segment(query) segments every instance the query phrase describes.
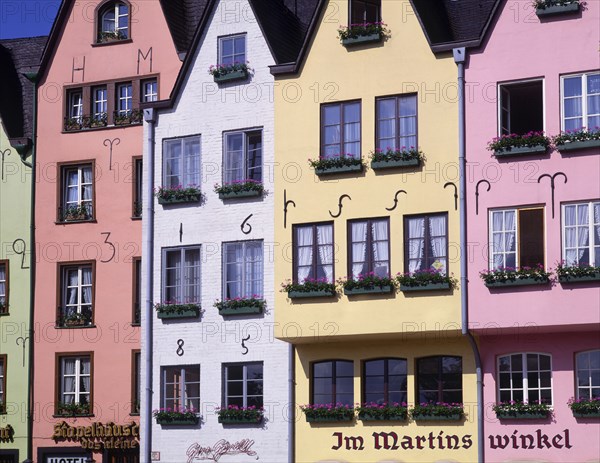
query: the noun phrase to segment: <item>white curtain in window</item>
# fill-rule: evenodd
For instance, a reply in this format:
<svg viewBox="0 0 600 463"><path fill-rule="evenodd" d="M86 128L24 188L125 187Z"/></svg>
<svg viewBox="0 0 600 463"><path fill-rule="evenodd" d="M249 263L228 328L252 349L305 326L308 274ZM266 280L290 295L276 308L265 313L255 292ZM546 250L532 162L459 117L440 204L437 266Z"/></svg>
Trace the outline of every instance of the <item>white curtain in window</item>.
<svg viewBox="0 0 600 463"><path fill-rule="evenodd" d="M83 186L82 193L82 200L88 200L86 201L92 200L92 167L86 167L82 169L83 183L88 184Z"/></svg>
<svg viewBox="0 0 600 463"><path fill-rule="evenodd" d="M507 232L505 236L505 251L516 255L516 211L509 211L504 214L505 225L504 225Z"/></svg>
<svg viewBox="0 0 600 463"><path fill-rule="evenodd" d="M263 273L262 266L263 256L262 243L250 243L246 245L245 272L245 291L244 296L251 297L255 295L259 296L263 296Z"/></svg>
<svg viewBox="0 0 600 463"><path fill-rule="evenodd" d="M67 271L67 284L69 287L67 294L67 304L73 305L78 303L78 273L77 269L72 269Z"/></svg>
<svg viewBox="0 0 600 463"><path fill-rule="evenodd" d="M67 173L66 196L66 203L77 203L79 198L78 195L78 189L77 185L79 184L78 177L78 170L69 170Z"/></svg>
<svg viewBox="0 0 600 463"><path fill-rule="evenodd" d="M356 279L360 274L364 272L364 264L366 260L366 254L367 222L355 222L351 224L352 242L352 254L353 258L352 271L352 277Z"/></svg>
<svg viewBox="0 0 600 463"><path fill-rule="evenodd" d="M389 276L389 268L388 264L389 260L388 245L388 226L387 221L381 220L383 221L376 221L372 222L373 249L375 262L373 270L376 275L381 276Z"/></svg>
<svg viewBox="0 0 600 463"><path fill-rule="evenodd" d="M578 260L577 251L577 229L575 228L576 222L576 205L565 206L565 226L569 228L565 228L565 244L566 252L565 256L567 265L575 264Z"/></svg>
<svg viewBox="0 0 600 463"><path fill-rule="evenodd" d="M580 263L589 263L587 262L582 262L582 258L585 252L589 246L589 209L587 204L583 205L579 205L577 209L577 220L579 227L577 228L578 232L578 240L577 245L578 249L577 262Z"/></svg>
<svg viewBox="0 0 600 463"><path fill-rule="evenodd" d="M226 245L227 267L226 271L227 289L226 297L231 298L241 297L243 292L242 288L243 272L244 261L243 254L243 247L242 243L230 243Z"/></svg>
<svg viewBox="0 0 600 463"><path fill-rule="evenodd" d="M594 206L594 216L595 232L596 236L594 242L596 246L600 245L600 203L595 203Z"/></svg>
<svg viewBox="0 0 600 463"><path fill-rule="evenodd" d="M164 294L165 301L174 302L182 302L181 300L183 296L181 292L182 265L181 260L181 251L178 250L174 251L170 251L166 253L166 278L165 280L166 286Z"/></svg>
<svg viewBox="0 0 600 463"><path fill-rule="evenodd" d="M442 274L446 274L446 256L445 258L446 250L446 217L441 216L439 217L430 217L429 222L431 241L431 246L433 257L435 257L437 262L439 262L440 266L435 265Z"/></svg>
<svg viewBox="0 0 600 463"><path fill-rule="evenodd" d="M0 265L0 302L4 302L5 301L6 291L6 266L4 265Z"/></svg>
<svg viewBox="0 0 600 463"><path fill-rule="evenodd" d="M90 390L90 363L89 359L80 359L80 371L81 375L87 375L85 376L81 376L80 383L80 393L87 393L89 394ZM89 396L86 394L82 398L80 395L80 402L88 402L87 397Z"/></svg>
<svg viewBox="0 0 600 463"><path fill-rule="evenodd" d="M191 303L199 302L200 298L200 251L197 249L189 249L185 251L184 267L185 265L184 274L184 298L185 298L184 302Z"/></svg>
<svg viewBox="0 0 600 463"><path fill-rule="evenodd" d="M191 138L184 141L184 160L185 186L198 186L200 183L199 173L200 143L199 138Z"/></svg>
<svg viewBox="0 0 600 463"><path fill-rule="evenodd" d="M91 304L92 300L92 269L88 267L82 269L83 285L86 285L82 289L82 304Z"/></svg>
<svg viewBox="0 0 600 463"><path fill-rule="evenodd" d="M320 260L319 265L323 271L328 282L333 282L333 230L332 226L326 225L317 227L317 241L319 245L319 256Z"/></svg>
<svg viewBox="0 0 600 463"><path fill-rule="evenodd" d="M76 385L75 380L76 363L76 359L69 358L67 359L63 359L62 367L63 369L63 391L62 401L68 403L72 403L74 399L75 385Z"/></svg>
<svg viewBox="0 0 600 463"><path fill-rule="evenodd" d="M412 273L421 268L424 250L424 232L425 234L424 218L413 218L409 220L409 272Z"/></svg>
<svg viewBox="0 0 600 463"><path fill-rule="evenodd" d="M312 227L299 227L297 230L297 240L299 252L298 253L298 283L303 283L310 273L313 256L313 232Z"/></svg>

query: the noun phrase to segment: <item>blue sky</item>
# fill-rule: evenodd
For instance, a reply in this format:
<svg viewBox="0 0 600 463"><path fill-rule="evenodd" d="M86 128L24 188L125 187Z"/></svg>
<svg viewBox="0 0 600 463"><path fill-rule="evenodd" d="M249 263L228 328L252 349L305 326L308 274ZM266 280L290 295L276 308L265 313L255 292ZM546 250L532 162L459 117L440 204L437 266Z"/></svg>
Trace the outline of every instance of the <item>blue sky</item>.
<svg viewBox="0 0 600 463"><path fill-rule="evenodd" d="M47 35L50 31L51 27L60 5L60 0L0 0L0 39L27 37L32 36Z"/></svg>

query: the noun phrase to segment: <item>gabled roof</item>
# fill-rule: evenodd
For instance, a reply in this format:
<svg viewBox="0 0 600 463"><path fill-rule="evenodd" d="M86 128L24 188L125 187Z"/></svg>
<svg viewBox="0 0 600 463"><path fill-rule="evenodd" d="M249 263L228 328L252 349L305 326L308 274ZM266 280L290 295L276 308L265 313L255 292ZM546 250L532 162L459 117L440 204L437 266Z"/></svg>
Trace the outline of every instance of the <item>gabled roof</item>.
<svg viewBox="0 0 600 463"><path fill-rule="evenodd" d="M174 43L178 53L184 53L188 50L202 14L207 5L210 0L159 0ZM43 52L40 68L40 78L45 75L49 62L65 24L68 21L71 10L75 0L62 0L59 10L52 27L47 44ZM102 3L98 0L98 4Z"/></svg>
<svg viewBox="0 0 600 463"><path fill-rule="evenodd" d="M31 139L34 125L34 113L33 102L35 89L33 83L27 78L25 74L35 74L38 70L41 56L47 37L46 36L0 40L0 69L2 69L2 85L0 85L0 117L8 138L15 142L15 139ZM22 140L18 144L25 144Z"/></svg>
<svg viewBox="0 0 600 463"><path fill-rule="evenodd" d="M274 59L277 65L286 63L295 60L304 42L307 31L319 0L248 0ZM169 99L156 102L143 104L142 107L166 108L172 107L177 97L180 93L185 80L192 67L201 38L208 26L211 15L220 0L208 0L206 5L202 12L200 20L182 67L179 73Z"/></svg>
<svg viewBox="0 0 600 463"><path fill-rule="evenodd" d="M472 47L479 46L491 22L495 12L502 0L409 0L431 48L434 53L448 51L456 47ZM308 52L311 40L317 29L321 17L330 0L319 0L295 62L271 66L271 73L275 75L294 74L298 72Z"/></svg>

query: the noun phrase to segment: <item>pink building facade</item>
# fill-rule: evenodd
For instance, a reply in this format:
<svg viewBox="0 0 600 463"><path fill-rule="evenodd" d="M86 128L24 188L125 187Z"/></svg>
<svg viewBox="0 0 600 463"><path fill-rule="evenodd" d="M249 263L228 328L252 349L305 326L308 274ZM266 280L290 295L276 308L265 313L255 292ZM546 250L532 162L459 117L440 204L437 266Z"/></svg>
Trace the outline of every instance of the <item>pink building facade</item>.
<svg viewBox="0 0 600 463"><path fill-rule="evenodd" d="M112 1L86 2L63 1L42 60L39 88L36 212L37 252L35 310L36 343L35 352L33 454L36 462L50 463L59 461L129 463L139 463L139 408L141 392L140 319L142 178L143 126L139 104L168 96L182 64L163 11L163 1Z"/></svg>
<svg viewBox="0 0 600 463"><path fill-rule="evenodd" d="M600 397L600 274L588 268L600 266L600 143L584 133L577 142L555 141L546 147L543 139L526 147L488 149L489 141L504 134L522 135L542 130L549 138L568 130L594 132L600 124L600 74L597 45L600 38L600 6L599 2L573 3L538 12L529 2L508 0L500 3L484 44L470 53L466 74L467 88L466 119L469 285L469 325L479 340L483 370L485 417L485 449L487 462L530 461L558 462L597 461L600 451L600 416L575 417L568 400ZM547 417L517 416L497 417L493 405L510 401L534 403L540 400L551 406ZM536 272L533 278L516 276L517 283L489 277L486 282L479 273L511 268L538 267L552 275ZM586 278L560 278L559 263L588 270Z"/></svg>

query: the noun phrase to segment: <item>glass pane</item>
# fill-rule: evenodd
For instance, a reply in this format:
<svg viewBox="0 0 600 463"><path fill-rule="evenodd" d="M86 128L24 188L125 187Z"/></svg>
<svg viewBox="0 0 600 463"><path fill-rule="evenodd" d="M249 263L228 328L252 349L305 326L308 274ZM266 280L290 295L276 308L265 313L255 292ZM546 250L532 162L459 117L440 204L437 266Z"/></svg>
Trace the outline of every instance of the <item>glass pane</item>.
<svg viewBox="0 0 600 463"><path fill-rule="evenodd" d="M367 376L372 375L383 375L384 371L384 360L373 360L375 361L371 361L365 362L365 373Z"/></svg>
<svg viewBox="0 0 600 463"><path fill-rule="evenodd" d="M321 363L316 363L313 365L314 369L313 372L315 378L320 377L327 377L331 378L333 373L332 370L332 362L319 362Z"/></svg>
<svg viewBox="0 0 600 463"><path fill-rule="evenodd" d="M365 384L364 386L366 391L373 392L384 392L384 376L367 376L365 379Z"/></svg>
<svg viewBox="0 0 600 463"><path fill-rule="evenodd" d="M351 123L360 122L360 103L353 103L349 104L344 104L344 120L345 124Z"/></svg>
<svg viewBox="0 0 600 463"><path fill-rule="evenodd" d="M344 393L351 393L353 390L353 379L351 378L339 378L339 376L336 380L336 392L337 394Z"/></svg>
<svg viewBox="0 0 600 463"><path fill-rule="evenodd" d="M323 121L324 125L333 125L341 123L340 118L340 105L329 105L327 106L323 106Z"/></svg>
<svg viewBox="0 0 600 463"><path fill-rule="evenodd" d="M550 356L544 355L540 355L539 359L540 361L540 369L543 370L550 370L551 368L551 363Z"/></svg>
<svg viewBox="0 0 600 463"><path fill-rule="evenodd" d="M587 90L588 94L596 94L600 93L600 74L593 74L595 75L590 75L586 78L589 80L587 82Z"/></svg>
<svg viewBox="0 0 600 463"><path fill-rule="evenodd" d="M388 366L389 374L394 375L407 374L407 364L406 360L394 359L390 359L388 362Z"/></svg>
<svg viewBox="0 0 600 463"><path fill-rule="evenodd" d="M263 379L263 365L261 364L251 364L247 365L247 379Z"/></svg>
<svg viewBox="0 0 600 463"><path fill-rule="evenodd" d="M243 366L241 365L233 365L227 367L227 379L230 380L242 380L243 378Z"/></svg>
<svg viewBox="0 0 600 463"><path fill-rule="evenodd" d="M564 79L564 97L578 96L582 95L582 79L579 77L568 78Z"/></svg>
<svg viewBox="0 0 600 463"><path fill-rule="evenodd" d="M353 362L345 361L340 361L336 362L336 374L338 377L343 376L353 376Z"/></svg>

